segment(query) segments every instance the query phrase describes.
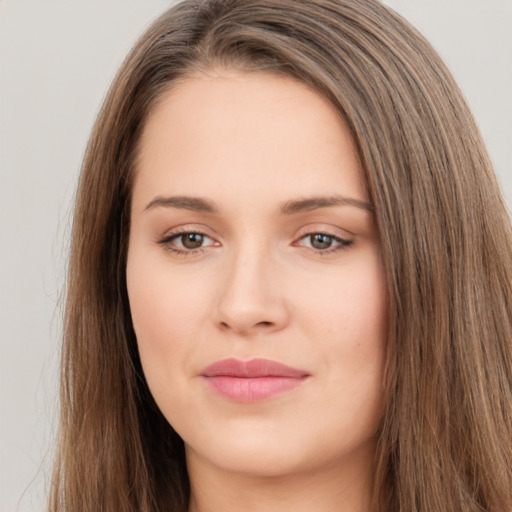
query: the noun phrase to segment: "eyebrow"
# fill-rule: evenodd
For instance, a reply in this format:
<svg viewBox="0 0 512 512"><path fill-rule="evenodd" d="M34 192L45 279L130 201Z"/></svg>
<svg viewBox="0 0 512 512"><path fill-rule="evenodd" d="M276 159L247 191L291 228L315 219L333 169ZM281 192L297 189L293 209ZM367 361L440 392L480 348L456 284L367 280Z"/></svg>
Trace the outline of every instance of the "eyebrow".
<svg viewBox="0 0 512 512"><path fill-rule="evenodd" d="M280 211L282 215L291 215L327 207L340 206L351 206L370 211L374 211L374 207L369 203L356 199L335 195L333 196L307 198L287 201L281 206ZM219 210L212 201L200 197L180 196L173 196L169 197L157 196L145 206L145 210L150 210L157 207L168 207L206 213L217 214Z"/></svg>
<svg viewBox="0 0 512 512"><path fill-rule="evenodd" d="M288 201L281 206L281 214L290 215L327 207L340 206L352 206L369 211L374 211L374 207L369 203L357 199L344 197L343 196L333 195L334 196L322 197L315 197L296 200Z"/></svg>
<svg viewBox="0 0 512 512"><path fill-rule="evenodd" d="M214 204L210 201L199 197L179 196L167 197L157 196L145 206L145 210L149 210L159 206L164 207L170 207L198 212L204 212L213 214L218 213L218 210Z"/></svg>

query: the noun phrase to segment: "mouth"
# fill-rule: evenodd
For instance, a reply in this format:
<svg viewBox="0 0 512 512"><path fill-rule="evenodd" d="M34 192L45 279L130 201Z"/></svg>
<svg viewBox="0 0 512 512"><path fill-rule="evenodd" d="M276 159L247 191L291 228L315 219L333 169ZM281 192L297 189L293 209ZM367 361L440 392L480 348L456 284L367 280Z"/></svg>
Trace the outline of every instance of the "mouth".
<svg viewBox="0 0 512 512"><path fill-rule="evenodd" d="M266 359L254 359L246 361L231 358L218 361L204 369L200 374L210 388L215 392L231 400L248 403L255 402L267 399L275 395L289 391L299 386L306 381L310 374L306 371L288 366L278 362Z"/></svg>

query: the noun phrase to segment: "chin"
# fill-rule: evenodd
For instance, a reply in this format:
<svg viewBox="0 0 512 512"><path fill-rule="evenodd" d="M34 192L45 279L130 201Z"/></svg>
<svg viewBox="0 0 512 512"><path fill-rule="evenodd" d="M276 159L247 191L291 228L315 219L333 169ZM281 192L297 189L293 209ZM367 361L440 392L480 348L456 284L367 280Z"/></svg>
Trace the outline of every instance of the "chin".
<svg viewBox="0 0 512 512"><path fill-rule="evenodd" d="M270 478L285 477L289 475L305 474L355 465L362 461L373 459L377 436L364 439L352 437L353 433L344 435L341 431L335 440L332 436L324 436L324 443L317 442L323 435L301 430L284 429L269 425L249 426L246 421L215 432L210 430L207 440L202 436L185 443L188 462L191 458L209 464L228 473L259 478Z"/></svg>
<svg viewBox="0 0 512 512"><path fill-rule="evenodd" d="M254 477L281 477L304 470L303 463L298 456L301 450L284 447L276 439L260 438L253 436L251 440L246 443L247 439L236 442L226 441L199 453L186 444L187 459L193 455L202 459L206 459L210 464L225 472Z"/></svg>

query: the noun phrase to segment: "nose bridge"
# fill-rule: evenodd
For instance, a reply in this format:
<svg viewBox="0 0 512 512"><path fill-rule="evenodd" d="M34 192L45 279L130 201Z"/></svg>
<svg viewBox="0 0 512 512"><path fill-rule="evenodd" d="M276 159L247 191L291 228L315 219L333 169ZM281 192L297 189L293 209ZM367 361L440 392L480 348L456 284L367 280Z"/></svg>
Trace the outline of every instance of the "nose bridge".
<svg viewBox="0 0 512 512"><path fill-rule="evenodd" d="M279 269L271 250L255 237L249 237L234 250L227 259L225 268L219 290L220 294L218 311L219 321L222 327L245 333L263 329L268 330L281 328L286 321L286 306L282 290L277 285Z"/></svg>

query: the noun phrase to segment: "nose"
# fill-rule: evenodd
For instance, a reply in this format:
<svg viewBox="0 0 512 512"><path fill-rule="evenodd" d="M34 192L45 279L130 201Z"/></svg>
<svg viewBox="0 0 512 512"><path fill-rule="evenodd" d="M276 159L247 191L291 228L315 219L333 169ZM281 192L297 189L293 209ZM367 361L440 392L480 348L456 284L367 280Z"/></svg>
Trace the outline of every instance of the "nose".
<svg viewBox="0 0 512 512"><path fill-rule="evenodd" d="M259 333L269 333L278 331L284 328L289 320L289 308L285 296L285 291L277 264L267 251L241 250L228 261L219 288L219 299L216 314L216 323L220 329L248 336Z"/></svg>

